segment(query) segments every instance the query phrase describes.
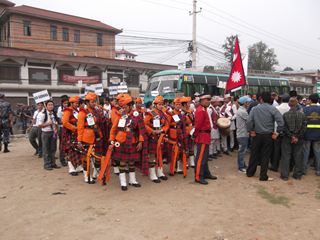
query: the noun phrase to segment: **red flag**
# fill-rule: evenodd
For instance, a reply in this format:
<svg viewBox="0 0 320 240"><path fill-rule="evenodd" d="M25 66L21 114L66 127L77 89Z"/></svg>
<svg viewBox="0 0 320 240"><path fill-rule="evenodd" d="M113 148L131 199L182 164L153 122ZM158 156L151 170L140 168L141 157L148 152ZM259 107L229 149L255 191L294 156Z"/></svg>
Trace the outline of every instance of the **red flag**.
<svg viewBox="0 0 320 240"><path fill-rule="evenodd" d="M238 38L236 36L235 46L233 54L233 58L232 67L229 77L227 81L225 92L239 87L246 84L246 81L242 63L241 53L240 50Z"/></svg>

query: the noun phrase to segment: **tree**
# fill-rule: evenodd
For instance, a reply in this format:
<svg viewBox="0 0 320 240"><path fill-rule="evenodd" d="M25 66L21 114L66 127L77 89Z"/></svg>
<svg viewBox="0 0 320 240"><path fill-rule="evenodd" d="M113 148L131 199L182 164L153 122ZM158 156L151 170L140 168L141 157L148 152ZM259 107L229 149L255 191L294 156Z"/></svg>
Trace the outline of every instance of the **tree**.
<svg viewBox="0 0 320 240"><path fill-rule="evenodd" d="M214 68L215 70L214 66L211 66L207 65L203 68L203 72L212 73L214 73Z"/></svg>
<svg viewBox="0 0 320 240"><path fill-rule="evenodd" d="M248 67L251 71L252 70L274 71L274 67L280 62L278 62L276 54L274 53L274 49L270 48L264 43L261 41L257 43L256 43L251 46L249 46L248 50L249 54Z"/></svg>
<svg viewBox="0 0 320 240"><path fill-rule="evenodd" d="M232 63L233 57L233 53L235 40L237 36L238 35L232 35L228 37L227 37L224 44L223 43L222 47L224 50L224 55L226 59L227 59L230 64Z"/></svg>
<svg viewBox="0 0 320 240"><path fill-rule="evenodd" d="M294 69L290 67L285 67L283 71L294 71Z"/></svg>

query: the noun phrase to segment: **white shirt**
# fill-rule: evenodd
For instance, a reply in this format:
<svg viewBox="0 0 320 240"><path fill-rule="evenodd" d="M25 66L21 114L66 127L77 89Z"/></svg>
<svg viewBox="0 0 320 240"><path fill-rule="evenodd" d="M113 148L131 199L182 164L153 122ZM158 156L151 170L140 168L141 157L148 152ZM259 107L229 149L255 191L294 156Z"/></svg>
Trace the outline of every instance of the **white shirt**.
<svg viewBox="0 0 320 240"><path fill-rule="evenodd" d="M36 110L34 113L33 118L34 122L33 126L35 127L39 126L40 122L39 124L40 117L39 119L39 110Z"/></svg>
<svg viewBox="0 0 320 240"><path fill-rule="evenodd" d="M213 112L213 108L211 104L207 109L207 112L208 114L211 127L212 130L213 126L212 117L211 117Z"/></svg>
<svg viewBox="0 0 320 240"><path fill-rule="evenodd" d="M276 106L276 107L282 115L286 112L288 112L290 109L289 105L287 104L289 103L282 103L278 106Z"/></svg>
<svg viewBox="0 0 320 240"><path fill-rule="evenodd" d="M38 114L39 121L39 125L44 123L45 117L45 112L42 112ZM51 125L47 126L41 129L44 132L51 132L53 131L53 127L54 126ZM56 123L56 121L53 114L50 116L51 115L47 112L48 115L46 123L48 123L48 122L50 118L52 122L55 123Z"/></svg>

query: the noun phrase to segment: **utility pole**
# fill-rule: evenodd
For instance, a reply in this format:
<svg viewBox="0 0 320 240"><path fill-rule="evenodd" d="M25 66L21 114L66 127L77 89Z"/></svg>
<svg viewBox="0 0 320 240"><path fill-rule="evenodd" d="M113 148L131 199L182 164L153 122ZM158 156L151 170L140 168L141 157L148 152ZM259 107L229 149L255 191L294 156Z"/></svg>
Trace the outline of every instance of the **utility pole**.
<svg viewBox="0 0 320 240"><path fill-rule="evenodd" d="M193 21L192 38L192 68L195 69L196 69L197 63L197 43L196 39L197 35L196 36L197 21L197 17L196 19L197 14L201 12L202 8L201 7L199 11L197 11L197 5L196 7L197 1L198 0L193 0L193 11L188 13L190 14L188 15L193 15Z"/></svg>

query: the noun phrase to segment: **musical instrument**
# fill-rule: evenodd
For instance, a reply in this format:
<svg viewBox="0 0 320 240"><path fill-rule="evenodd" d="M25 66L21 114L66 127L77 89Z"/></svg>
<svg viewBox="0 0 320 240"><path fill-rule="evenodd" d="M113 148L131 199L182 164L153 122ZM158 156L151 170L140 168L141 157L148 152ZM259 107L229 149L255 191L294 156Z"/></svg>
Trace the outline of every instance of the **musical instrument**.
<svg viewBox="0 0 320 240"><path fill-rule="evenodd" d="M220 117L217 121L217 126L219 127L221 134L221 135L226 136L228 136L230 133L231 120L227 118L223 117Z"/></svg>

